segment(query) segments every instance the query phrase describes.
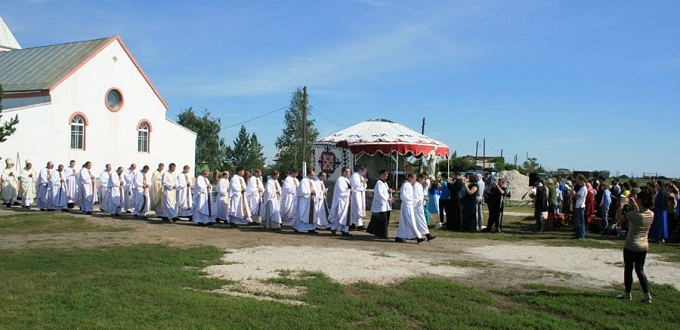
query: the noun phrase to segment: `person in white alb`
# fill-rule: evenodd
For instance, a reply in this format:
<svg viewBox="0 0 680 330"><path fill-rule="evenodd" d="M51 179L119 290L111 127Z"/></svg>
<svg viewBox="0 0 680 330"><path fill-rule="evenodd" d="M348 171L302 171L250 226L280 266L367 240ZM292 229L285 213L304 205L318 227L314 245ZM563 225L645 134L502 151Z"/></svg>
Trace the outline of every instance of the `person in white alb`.
<svg viewBox="0 0 680 330"><path fill-rule="evenodd" d="M175 172L176 166L174 163L171 163L167 172L163 173L162 177L163 193L163 206L162 208L163 212L162 221L166 222L170 221L175 222L179 220L177 212L176 197L176 190L178 186L176 182L176 176Z"/></svg>
<svg viewBox="0 0 680 330"><path fill-rule="evenodd" d="M148 176L149 166L145 165L141 170L136 173L133 181L134 205L134 217L139 217L144 219L147 217L147 213L150 209L150 197L149 193L150 189L150 181Z"/></svg>
<svg viewBox="0 0 680 330"><path fill-rule="evenodd" d="M429 175L426 173L422 173L418 175L417 180L413 184L414 194L413 192L414 200L414 213L416 222L416 226L421 235L424 235L428 241L436 238L436 236L432 236L429 231L427 220L425 215L426 211L424 207L426 203L425 193L424 186Z"/></svg>
<svg viewBox="0 0 680 330"><path fill-rule="evenodd" d="M49 190L49 182L51 181L53 165L51 161L47 163L46 167L40 170L36 184L36 195L37 193L36 207L43 211L49 210L51 198L51 193Z"/></svg>
<svg viewBox="0 0 680 330"><path fill-rule="evenodd" d="M315 184L315 170L309 169L306 174L308 175L301 180L296 193L297 210L295 219L292 226L295 232L302 232L317 233L316 228L317 214L318 210L317 188Z"/></svg>
<svg viewBox="0 0 680 330"><path fill-rule="evenodd" d="M194 181L193 175L190 172L190 165L183 165L183 171L177 175L177 213L179 217L189 218L190 222L192 220L193 210L193 204L192 191L191 187Z"/></svg>
<svg viewBox="0 0 680 330"><path fill-rule="evenodd" d="M19 195L21 198L21 206L26 209L30 209L31 205L36 197L36 180L38 176L36 171L32 168L32 164L30 160L25 160L26 166L22 170L19 179L20 184Z"/></svg>
<svg viewBox="0 0 680 330"><path fill-rule="evenodd" d="M247 224L252 222L250 211L250 207L248 199L246 195L246 183L243 177L245 170L243 167L238 167L235 174L231 178L230 184L229 203L230 201L229 214L229 221L232 226Z"/></svg>
<svg viewBox="0 0 680 330"><path fill-rule="evenodd" d="M291 170L288 175L283 182L281 189L280 215L281 217L282 225L292 225L295 218L295 209L296 205L295 200L295 196L299 183L297 178L298 172L297 170Z"/></svg>
<svg viewBox="0 0 680 330"><path fill-rule="evenodd" d="M262 223L266 229L280 230L281 226L280 204L281 192L281 187L278 181L280 173L278 171L274 170L266 184L263 196L263 207L261 211L262 219Z"/></svg>
<svg viewBox="0 0 680 330"><path fill-rule="evenodd" d="M158 168L151 175L150 180L151 178L149 190L150 194L150 210L155 212L156 216L163 218L164 193L163 180L163 175L165 172L165 168L163 163L159 163Z"/></svg>
<svg viewBox="0 0 680 330"><path fill-rule="evenodd" d="M78 201L78 186L77 182L78 170L76 167L76 160L71 160L68 167L64 169L63 174L65 179L65 183L67 200L67 205L69 209L73 208Z"/></svg>
<svg viewBox="0 0 680 330"><path fill-rule="evenodd" d="M124 203L125 194L124 191L124 186L125 182L122 176L125 169L121 166L116 169L116 171L112 171L109 176L108 186L109 190L109 205L107 209L109 213L113 216L120 216Z"/></svg>
<svg viewBox="0 0 680 330"><path fill-rule="evenodd" d="M85 212L87 214L92 214L93 208L93 204L97 201L96 197L95 186L95 178L91 171L92 165L90 161L87 161L82 168L78 174L78 178L77 180L80 184L78 190L79 195L78 200L80 204L81 211Z"/></svg>
<svg viewBox="0 0 680 330"><path fill-rule="evenodd" d="M195 222L200 226L211 225L215 223L215 207L212 200L212 186L208 178L210 174L209 170L204 170L196 180L194 189L193 204L194 205L193 220Z"/></svg>
<svg viewBox="0 0 680 330"><path fill-rule="evenodd" d="M395 240L396 242L403 243L410 239L417 239L417 242L420 243L426 240L419 231L416 224L416 219L414 213L414 207L417 207L417 201L414 195L414 183L416 183L416 175L413 173L408 173L407 180L402 185L399 197L401 201L401 209L399 219L399 224Z"/></svg>
<svg viewBox="0 0 680 330"><path fill-rule="evenodd" d="M217 192L217 197L215 211L216 222L224 221L225 223L229 223L229 217L228 213L229 209L229 200L230 174L228 171L224 171L216 186Z"/></svg>
<svg viewBox="0 0 680 330"><path fill-rule="evenodd" d="M108 207L110 203L110 194L108 186L109 182L110 173L112 172L112 168L111 164L106 164L105 170L101 172L98 181L98 189L100 198L99 203L100 210L104 212L109 212Z"/></svg>
<svg viewBox="0 0 680 330"><path fill-rule="evenodd" d="M336 180L333 195L332 205L329 214L329 222L331 222L331 232L334 236L338 230L341 231L343 236L352 236L349 232L349 228L352 223L351 218L351 208L353 207L351 201L351 196L353 193L349 178L350 174L350 169L347 167L342 167L342 175Z"/></svg>
<svg viewBox="0 0 680 330"><path fill-rule="evenodd" d="M128 169L124 172L122 176L124 181L124 193L125 193L123 209L124 209L126 213L132 213L134 206L134 181L136 173L136 164L132 163Z"/></svg>
<svg viewBox="0 0 680 330"><path fill-rule="evenodd" d="M329 208L326 199L328 189L325 187L326 173L322 172L316 177L315 183L316 187L317 203L316 201L317 213L316 219L317 228L325 229L329 228L330 224L328 220L328 216Z"/></svg>
<svg viewBox="0 0 680 330"><path fill-rule="evenodd" d="M368 180L365 177L367 171L366 166L362 165L358 167L357 171L352 174L350 181L353 191L351 202L352 203L351 210L352 226L355 226L357 230L363 231L365 229L363 225L363 218L366 214L366 196L365 191Z"/></svg>
<svg viewBox="0 0 680 330"><path fill-rule="evenodd" d="M260 223L261 219L260 209L262 204L263 196L264 189L262 181L262 173L261 169L256 169L253 174L248 180L247 189L246 193L248 198L251 212L251 217L254 222Z"/></svg>
<svg viewBox="0 0 680 330"><path fill-rule="evenodd" d="M67 199L65 182L64 173L64 167L61 163L56 169L52 171L50 183L49 181L48 186L48 192L49 190L51 195L50 197L48 209L56 210L60 210L67 211Z"/></svg>
<svg viewBox="0 0 680 330"><path fill-rule="evenodd" d="M2 191L2 195L3 201L5 206L9 208L17 200L18 194L18 179L19 173L14 169L15 165L14 161L10 158L5 158L6 168L1 171L0 175L0 179Z"/></svg>

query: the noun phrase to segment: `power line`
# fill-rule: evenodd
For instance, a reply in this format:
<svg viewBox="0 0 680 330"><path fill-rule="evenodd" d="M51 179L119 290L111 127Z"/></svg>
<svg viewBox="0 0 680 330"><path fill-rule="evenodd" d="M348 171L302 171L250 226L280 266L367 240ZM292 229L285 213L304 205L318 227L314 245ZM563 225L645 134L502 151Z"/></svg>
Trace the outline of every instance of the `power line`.
<svg viewBox="0 0 680 330"><path fill-rule="evenodd" d="M233 125L221 127L221 130L227 129L245 124L246 123L262 118L266 116L280 111L288 108L290 106L285 106L280 108L266 113L258 116Z"/></svg>

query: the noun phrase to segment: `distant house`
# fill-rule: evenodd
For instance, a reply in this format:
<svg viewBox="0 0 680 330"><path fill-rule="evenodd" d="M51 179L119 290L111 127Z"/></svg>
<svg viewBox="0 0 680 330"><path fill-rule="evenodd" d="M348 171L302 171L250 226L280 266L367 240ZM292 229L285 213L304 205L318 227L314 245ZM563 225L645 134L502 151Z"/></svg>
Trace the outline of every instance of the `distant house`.
<svg viewBox="0 0 680 330"><path fill-rule="evenodd" d="M48 161L67 165L70 159L76 160L79 168L85 161L91 161L97 173L109 162L115 167L137 163L139 168L146 163L154 169L159 162L194 166L196 137L195 133L166 118L167 104L119 36L85 41L22 49L0 18L0 84L4 87L3 112L5 121L17 114L20 120L16 132L0 145L0 157L15 157L18 153L21 160L31 159L35 167L40 168Z"/></svg>
<svg viewBox="0 0 680 330"><path fill-rule="evenodd" d="M473 167L474 165L475 169L481 170L490 169L495 169L495 163L498 158L499 157L493 156L477 156L467 155L469 156L464 156L470 159L474 162Z"/></svg>

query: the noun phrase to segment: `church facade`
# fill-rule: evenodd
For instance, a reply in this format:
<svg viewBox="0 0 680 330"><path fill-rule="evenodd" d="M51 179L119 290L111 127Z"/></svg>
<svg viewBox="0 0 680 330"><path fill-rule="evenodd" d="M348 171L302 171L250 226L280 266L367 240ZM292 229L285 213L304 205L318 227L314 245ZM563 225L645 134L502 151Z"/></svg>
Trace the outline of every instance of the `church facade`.
<svg viewBox="0 0 680 330"><path fill-rule="evenodd" d="M109 162L114 169L118 166L126 167L135 162L140 170L143 165L149 165L153 171L158 164L174 162L180 167L184 165L195 167L196 134L165 117L168 105L118 35L108 38L23 49L0 50L0 82L5 92L2 103L3 122L18 114L19 122L16 132L0 145L0 158L19 157L22 165L29 158L35 168L41 168L49 161L67 166L70 160L75 160L78 168L86 161L91 161L96 174Z"/></svg>

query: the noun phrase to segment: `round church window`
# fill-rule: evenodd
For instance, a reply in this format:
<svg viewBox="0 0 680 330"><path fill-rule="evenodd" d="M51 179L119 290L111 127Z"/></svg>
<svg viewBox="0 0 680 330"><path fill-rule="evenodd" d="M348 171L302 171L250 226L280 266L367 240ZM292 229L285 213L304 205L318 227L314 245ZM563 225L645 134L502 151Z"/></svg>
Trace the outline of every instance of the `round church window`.
<svg viewBox="0 0 680 330"><path fill-rule="evenodd" d="M118 89L112 88L107 93L105 102L107 107L110 111L115 112L119 111L123 105L123 97L121 93Z"/></svg>

